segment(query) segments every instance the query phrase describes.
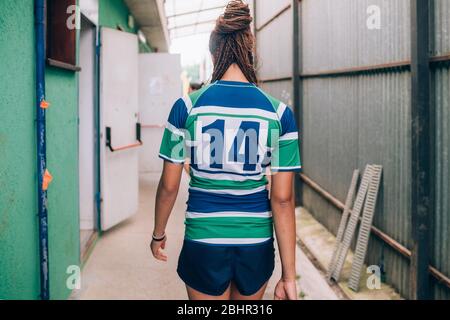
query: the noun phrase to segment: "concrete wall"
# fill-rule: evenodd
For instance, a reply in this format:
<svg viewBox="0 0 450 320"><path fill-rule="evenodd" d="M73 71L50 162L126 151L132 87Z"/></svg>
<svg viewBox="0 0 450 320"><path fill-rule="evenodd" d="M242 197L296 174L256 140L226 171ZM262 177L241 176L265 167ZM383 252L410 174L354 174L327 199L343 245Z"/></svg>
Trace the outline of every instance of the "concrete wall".
<svg viewBox="0 0 450 320"><path fill-rule="evenodd" d="M0 72L4 77L0 90L0 149L0 199L0 299L39 299L39 261L36 189L35 122L35 98L34 11L34 0L23 1L3 0L0 5ZM47 113L48 169L55 178L48 191L49 203L49 246L51 299L66 299L70 293L66 286L66 268L71 264L79 265L78 194L77 139L77 74L48 67L46 72L47 90L47 100L52 103Z"/></svg>

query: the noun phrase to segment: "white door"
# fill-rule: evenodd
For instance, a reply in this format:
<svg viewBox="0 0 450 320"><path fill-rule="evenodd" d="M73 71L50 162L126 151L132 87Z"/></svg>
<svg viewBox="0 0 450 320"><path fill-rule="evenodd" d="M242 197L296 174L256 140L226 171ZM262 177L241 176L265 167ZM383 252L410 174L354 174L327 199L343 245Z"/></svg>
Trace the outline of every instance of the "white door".
<svg viewBox="0 0 450 320"><path fill-rule="evenodd" d="M142 124L142 141L145 143L139 152L139 169L140 173L150 173L161 172L163 163L158 157L160 144L169 113L174 102L182 96L181 65L180 55L176 54L160 53L139 54L139 103L140 121Z"/></svg>
<svg viewBox="0 0 450 320"><path fill-rule="evenodd" d="M136 127L138 120L138 40L136 35L102 27L101 36L100 87L101 137L101 190L102 196L101 229L106 230L112 227L135 214L138 209L138 153L140 146L137 140Z"/></svg>

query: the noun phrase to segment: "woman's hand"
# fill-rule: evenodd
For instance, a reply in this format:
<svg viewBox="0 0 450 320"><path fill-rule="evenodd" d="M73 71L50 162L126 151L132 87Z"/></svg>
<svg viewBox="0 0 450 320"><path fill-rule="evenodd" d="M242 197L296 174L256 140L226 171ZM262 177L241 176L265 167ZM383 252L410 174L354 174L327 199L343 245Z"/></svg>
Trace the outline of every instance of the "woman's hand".
<svg viewBox="0 0 450 320"><path fill-rule="evenodd" d="M165 255L163 249L164 251L165 247L167 238L166 236L164 239L165 240L159 241L152 240L150 246L153 256L158 260L166 262L167 260L167 256Z"/></svg>
<svg viewBox="0 0 450 320"><path fill-rule="evenodd" d="M295 280L287 281L280 279L275 288L275 293L274 300L297 300L297 291L296 282Z"/></svg>

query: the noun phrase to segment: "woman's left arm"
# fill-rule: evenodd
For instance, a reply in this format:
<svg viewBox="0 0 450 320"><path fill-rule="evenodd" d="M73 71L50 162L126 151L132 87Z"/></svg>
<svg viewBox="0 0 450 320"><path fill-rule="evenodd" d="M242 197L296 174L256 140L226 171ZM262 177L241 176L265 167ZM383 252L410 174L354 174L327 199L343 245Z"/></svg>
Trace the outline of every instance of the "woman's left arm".
<svg viewBox="0 0 450 320"><path fill-rule="evenodd" d="M177 197L183 168L183 165L172 163L164 160L164 165L162 175L159 182L155 202L155 219L153 235L157 238L159 238L165 235L165 231L169 218ZM152 254L157 259L163 261L167 261L167 257L162 250L165 248L167 237L166 237L161 241L152 240L151 245Z"/></svg>

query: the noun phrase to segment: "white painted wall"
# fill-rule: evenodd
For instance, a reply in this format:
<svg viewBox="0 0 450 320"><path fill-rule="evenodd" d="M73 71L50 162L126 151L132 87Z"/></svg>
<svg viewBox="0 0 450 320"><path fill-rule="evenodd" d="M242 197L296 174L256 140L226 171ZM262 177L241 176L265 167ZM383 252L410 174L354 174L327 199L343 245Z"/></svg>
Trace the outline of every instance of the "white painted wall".
<svg viewBox="0 0 450 320"><path fill-rule="evenodd" d="M82 69L79 75L79 190L80 212L80 230L93 230L95 225L94 223L95 211L95 149L95 128L94 109L95 85L94 81L95 55L95 29L88 23L83 20L80 35L80 65Z"/></svg>
<svg viewBox="0 0 450 320"><path fill-rule="evenodd" d="M99 11L99 0L79 0L78 4L79 4L80 9L81 13L87 17L93 24L98 25Z"/></svg>
<svg viewBox="0 0 450 320"><path fill-rule="evenodd" d="M159 149L165 125L172 106L176 100L182 96L181 65L181 58L179 54L157 53L146 53L139 56L139 105L140 121L142 125L142 139L144 144L139 153L139 173L145 173L160 172L162 169L162 160L158 158ZM153 125L153 129L148 127Z"/></svg>

